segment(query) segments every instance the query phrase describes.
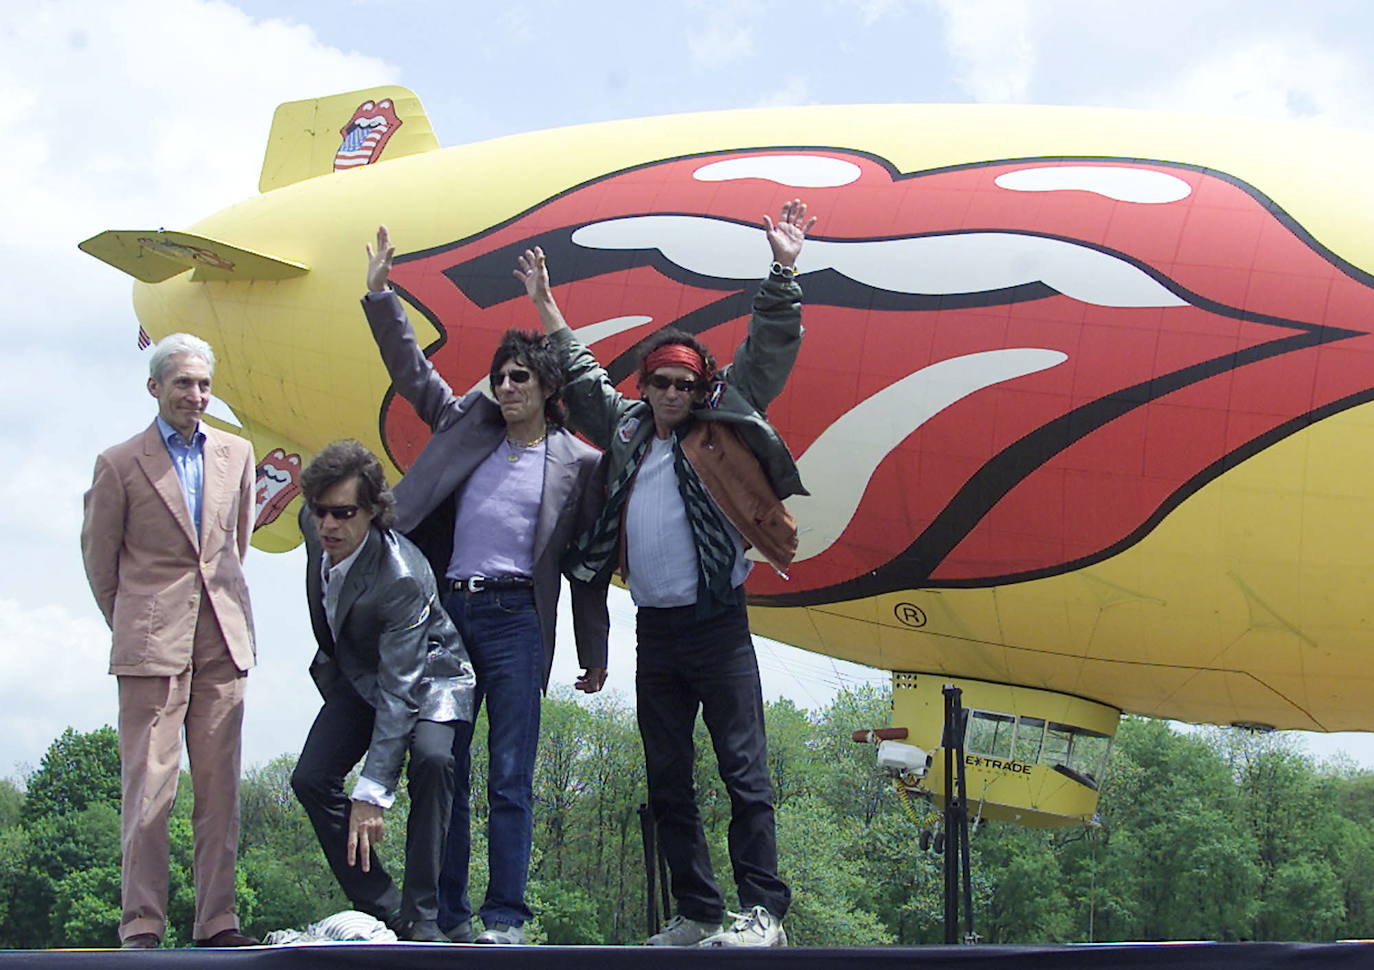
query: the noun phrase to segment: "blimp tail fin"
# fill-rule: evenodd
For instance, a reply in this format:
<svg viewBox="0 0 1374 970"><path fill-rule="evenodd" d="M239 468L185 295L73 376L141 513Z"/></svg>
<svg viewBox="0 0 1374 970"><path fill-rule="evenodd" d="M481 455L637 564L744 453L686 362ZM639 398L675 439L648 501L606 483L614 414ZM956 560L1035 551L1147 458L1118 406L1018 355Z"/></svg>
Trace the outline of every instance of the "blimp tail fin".
<svg viewBox="0 0 1374 970"><path fill-rule="evenodd" d="M194 270L193 281L281 280L307 273L310 268L303 263L246 249L204 236L160 229L156 230L108 230L78 244L80 249L145 283L157 283L189 270Z"/></svg>
<svg viewBox="0 0 1374 970"><path fill-rule="evenodd" d="M262 193L316 176L345 171L440 147L428 118L416 94L401 86L383 86L314 99L283 103L275 111L258 187Z"/></svg>

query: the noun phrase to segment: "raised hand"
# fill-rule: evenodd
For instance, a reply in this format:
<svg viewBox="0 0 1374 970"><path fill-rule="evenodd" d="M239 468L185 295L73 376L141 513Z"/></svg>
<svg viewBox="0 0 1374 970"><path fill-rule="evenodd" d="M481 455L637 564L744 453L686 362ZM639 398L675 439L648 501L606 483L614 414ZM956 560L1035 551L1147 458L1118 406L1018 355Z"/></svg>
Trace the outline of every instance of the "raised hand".
<svg viewBox="0 0 1374 970"><path fill-rule="evenodd" d="M538 303L552 300L544 252L537 246L532 249L528 249L517 257L517 267L512 274L521 282L531 300Z"/></svg>
<svg viewBox="0 0 1374 970"><path fill-rule="evenodd" d="M802 247L806 234L816 221L816 217L806 218L807 206L799 199L795 199L783 204L778 221L776 225L766 213L763 218L767 236L773 255L773 259L784 267L793 267Z"/></svg>
<svg viewBox="0 0 1374 970"><path fill-rule="evenodd" d="M387 282L395 250L390 241L388 229L383 225L378 227L375 251L372 245L368 244L366 250L368 258L367 285L369 291L382 291L387 289Z"/></svg>

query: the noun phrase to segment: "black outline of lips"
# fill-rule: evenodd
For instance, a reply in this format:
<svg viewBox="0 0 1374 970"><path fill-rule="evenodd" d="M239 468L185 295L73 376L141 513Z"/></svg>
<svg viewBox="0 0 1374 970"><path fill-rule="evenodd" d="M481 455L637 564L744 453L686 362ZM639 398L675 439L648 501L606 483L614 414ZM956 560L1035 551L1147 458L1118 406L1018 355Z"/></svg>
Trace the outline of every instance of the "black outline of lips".
<svg viewBox="0 0 1374 970"><path fill-rule="evenodd" d="M291 501L301 494L300 484L301 460L299 453L287 454L283 448L273 448L255 466L255 493L257 482L263 475L263 468L270 463L271 467L286 471L289 479L286 485L265 502L260 512L255 515L252 532L275 522Z"/></svg>
<svg viewBox="0 0 1374 970"><path fill-rule="evenodd" d="M848 580L789 593L751 594L750 602L764 606L816 606L920 588L986 588L1071 572L1115 555L1139 541L1188 496L1242 461L1316 421L1374 399L1374 386L1293 416L1206 465L1166 496L1134 530L1090 555L1020 572L956 579L931 579L941 563L1009 492L1059 454L1090 433L1152 401L1249 364L1368 333L1242 310L1202 296L1127 253L1067 235L989 227L940 233L1000 231L1065 241L1102 252L1132 265L1193 306L1216 315L1281 328L1289 333L1237 352L1197 362L1110 393L1043 424L983 463L913 542L877 568ZM476 306L485 309L525 295L509 271L518 253L537 244L548 254L553 287L647 265L669 279L701 289L729 291L725 296L664 325L699 334L748 314L755 282L703 276L685 270L656 251L590 251L571 242L580 223L528 236L443 269L442 274ZM991 160L908 173L899 172L885 159L865 152L821 146L772 146L673 157L609 173L548 198L507 220L463 239L396 257L396 264L431 259L473 244L524 219L553 202L625 173L676 162L784 152L808 152L868 159L886 171L894 183L962 170L1069 163L1114 164L1193 172L1224 182L1248 195L1308 249L1354 281L1374 290L1374 277L1327 250L1266 195L1240 179L1204 166L1159 160L1097 156L1049 156ZM1058 295L1056 291L1041 283L960 295L925 296L869 289L833 271L804 274L806 304L885 310L957 309L1018 303ZM648 335L605 365L616 384L632 373ZM431 358L447 341L447 328L420 298L393 282L393 286L431 321L441 336L424 351ZM386 423L395 390L387 390L379 414L379 434L394 462ZM845 242L912 238L917 235L836 239ZM700 216L704 213L656 211L648 214ZM575 276L567 267L583 267Z"/></svg>
<svg viewBox="0 0 1374 970"><path fill-rule="evenodd" d="M360 117L381 113L389 116L389 122L374 146L368 161L362 166L353 167L363 167L376 163L380 157L388 141L404 122L396 112L394 99L390 98L364 100L358 105L347 122L339 130L341 142L335 150L331 164L332 171L349 171L352 167L342 169L337 168L337 158L350 131L357 126L357 122ZM364 112L364 107L369 104L373 105L373 110ZM381 102L387 102L387 107L383 110Z"/></svg>

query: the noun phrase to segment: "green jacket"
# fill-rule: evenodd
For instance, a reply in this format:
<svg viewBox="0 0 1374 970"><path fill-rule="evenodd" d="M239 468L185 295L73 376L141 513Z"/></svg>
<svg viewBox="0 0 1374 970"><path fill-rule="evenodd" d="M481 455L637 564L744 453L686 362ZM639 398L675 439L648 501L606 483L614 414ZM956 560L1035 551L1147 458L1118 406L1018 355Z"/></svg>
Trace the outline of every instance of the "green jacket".
<svg viewBox="0 0 1374 970"><path fill-rule="evenodd" d="M769 276L755 296L748 333L729 364L717 374L725 385L717 401L696 407L692 415L698 420L728 422L754 452L778 500L806 493L794 461L782 439L766 419L766 407L780 393L795 362L803 333L801 325L801 288L795 281ZM591 352L568 329L560 329L549 338L562 363L565 380L563 398L571 424L605 452L609 461L607 482L616 482L638 446L655 432L650 404L621 394Z"/></svg>

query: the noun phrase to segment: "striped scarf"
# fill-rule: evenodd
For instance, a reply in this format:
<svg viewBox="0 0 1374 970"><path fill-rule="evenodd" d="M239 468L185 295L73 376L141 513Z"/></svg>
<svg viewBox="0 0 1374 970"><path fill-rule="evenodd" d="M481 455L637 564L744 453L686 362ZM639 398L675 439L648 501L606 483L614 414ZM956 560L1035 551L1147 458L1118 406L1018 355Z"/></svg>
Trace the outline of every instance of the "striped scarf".
<svg viewBox="0 0 1374 970"><path fill-rule="evenodd" d="M741 594L730 585L737 550L719 512L681 448L680 433L675 432L672 437L676 478L696 547L698 567L698 594L695 613L698 619L706 619L739 604ZM647 438L634 450L621 473L609 485L606 503L595 525L571 544L564 560L564 570L572 578L587 583L607 578L615 563L615 554L620 547L623 512L635 477L651 440Z"/></svg>

